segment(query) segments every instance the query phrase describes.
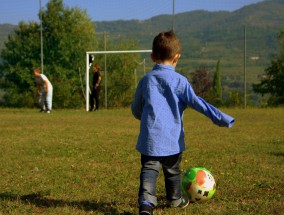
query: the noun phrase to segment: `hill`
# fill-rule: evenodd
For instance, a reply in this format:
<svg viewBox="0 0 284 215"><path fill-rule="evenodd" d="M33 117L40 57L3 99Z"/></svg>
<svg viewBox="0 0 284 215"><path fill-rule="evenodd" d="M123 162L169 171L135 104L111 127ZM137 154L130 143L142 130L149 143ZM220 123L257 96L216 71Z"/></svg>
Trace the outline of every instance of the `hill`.
<svg viewBox="0 0 284 215"><path fill-rule="evenodd" d="M272 56L279 53L279 45L277 39L280 31L284 29L284 0L267 0L262 2L246 6L233 12L223 11L212 12L201 10L176 14L174 18L174 29L181 41L183 47L182 52L182 57L178 66L177 70L186 75L198 67L202 66L207 68L213 74L217 61L221 60L221 67L224 89L229 88L241 92L243 87L244 55L244 41L246 38L246 64L248 89L250 90L251 83L259 82L258 78L263 72L270 62ZM159 15L146 20L133 20L123 21L123 20L99 22L94 23L100 40L103 31L107 33L107 46L112 43L114 44L122 40L134 39L138 44L140 49L151 49L151 44L154 36L160 32L172 29L173 23L173 19L171 15ZM10 25L0 25L0 50L3 46L3 42L16 26ZM151 67L149 60L145 57L148 61L147 68ZM244 36L246 31L246 37Z"/></svg>
<svg viewBox="0 0 284 215"><path fill-rule="evenodd" d="M231 52L232 48L238 49L242 48L244 26L246 26L247 34L247 41L251 49L252 54L264 55L265 59L275 52L278 46L276 38L284 24L284 0L270 0L247 6L233 12L219 11L220 12L197 11L175 14L174 29L180 38L184 47L183 54L187 57L200 57L200 52L206 52L211 57L218 57L226 55L228 51ZM161 31L172 29L172 15L160 15L147 20L138 20L122 21L122 20L107 22L96 22L96 28L97 32L108 32L110 41L114 41L126 38L134 38L138 40L141 49L147 49L151 48L151 43L154 35ZM222 51L217 54L215 50L210 50L212 43L217 43L223 46ZM210 54L210 51L215 52Z"/></svg>
<svg viewBox="0 0 284 215"><path fill-rule="evenodd" d="M258 79L269 64L272 56L279 53L278 35L284 28L284 0L269 0L258 3L249 5L233 12L223 11L212 12L201 10L176 14L174 22L174 29L181 41L183 47L181 59L177 69L186 74L200 66L205 67L212 73L215 71L217 61L221 59L221 66L224 89L229 88L237 91L242 92L244 76L244 41L246 38L246 65L248 90L251 91L251 84L259 81ZM133 20L125 21L121 20L109 22L96 22L96 28L97 32L107 32L108 36L108 42L116 42L123 39L135 38L142 49L151 49L151 43L155 35L159 32L171 29L173 21L171 15L160 15L147 20ZM256 100L256 95L250 94L251 100ZM244 36L246 31L246 37Z"/></svg>

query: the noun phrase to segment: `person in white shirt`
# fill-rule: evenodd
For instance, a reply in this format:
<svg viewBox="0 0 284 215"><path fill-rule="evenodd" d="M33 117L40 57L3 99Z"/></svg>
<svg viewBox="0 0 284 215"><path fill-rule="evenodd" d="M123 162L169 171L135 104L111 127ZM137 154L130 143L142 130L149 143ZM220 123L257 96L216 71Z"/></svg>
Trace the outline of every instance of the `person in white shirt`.
<svg viewBox="0 0 284 215"><path fill-rule="evenodd" d="M41 108L40 112L44 112L49 113L52 109L52 104L53 90L53 86L45 75L40 73L40 69L38 68L34 68L34 74L37 90L37 92L39 96L39 100L40 108Z"/></svg>

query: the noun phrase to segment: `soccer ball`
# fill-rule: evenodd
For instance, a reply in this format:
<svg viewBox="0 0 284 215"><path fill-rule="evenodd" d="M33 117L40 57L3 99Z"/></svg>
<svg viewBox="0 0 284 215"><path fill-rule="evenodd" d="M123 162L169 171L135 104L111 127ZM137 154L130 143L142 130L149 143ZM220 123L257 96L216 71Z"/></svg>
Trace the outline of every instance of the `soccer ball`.
<svg viewBox="0 0 284 215"><path fill-rule="evenodd" d="M189 198L191 202L205 201L211 199L213 196L216 190L216 185L215 180L210 171L203 167L194 167L187 170L182 177L182 189L184 194L186 194Z"/></svg>

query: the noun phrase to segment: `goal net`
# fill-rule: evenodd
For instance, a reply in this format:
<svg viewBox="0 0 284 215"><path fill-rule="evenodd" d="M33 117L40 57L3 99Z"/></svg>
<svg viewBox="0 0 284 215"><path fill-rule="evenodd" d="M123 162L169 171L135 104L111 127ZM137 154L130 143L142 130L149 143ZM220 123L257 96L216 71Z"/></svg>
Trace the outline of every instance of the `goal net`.
<svg viewBox="0 0 284 215"><path fill-rule="evenodd" d="M96 55L105 55L105 61L104 70L105 72L104 77L105 95L105 106L107 109L107 71L106 56L110 54L121 54L146 53L150 53L153 51L151 50L123 50L119 51L90 51L86 52L86 111L89 111L89 95L90 91L89 80L89 71L93 61L95 60ZM92 59L92 62L90 62L90 59Z"/></svg>

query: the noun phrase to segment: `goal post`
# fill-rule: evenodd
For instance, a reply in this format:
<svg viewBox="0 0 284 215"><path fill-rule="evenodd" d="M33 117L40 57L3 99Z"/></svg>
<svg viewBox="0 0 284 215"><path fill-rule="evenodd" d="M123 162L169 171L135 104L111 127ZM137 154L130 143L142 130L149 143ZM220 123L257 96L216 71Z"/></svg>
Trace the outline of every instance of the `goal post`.
<svg viewBox="0 0 284 215"><path fill-rule="evenodd" d="M89 60L90 55L93 56L101 54L107 55L108 54L122 54L141 53L150 53L153 51L151 50L122 50L120 51L90 51L86 52L86 111L89 111L89 99L90 95L89 81L89 72L91 64ZM104 79L105 83L105 95L106 109L107 107L107 75L106 60L105 62L105 66L104 71L105 69L105 75Z"/></svg>

